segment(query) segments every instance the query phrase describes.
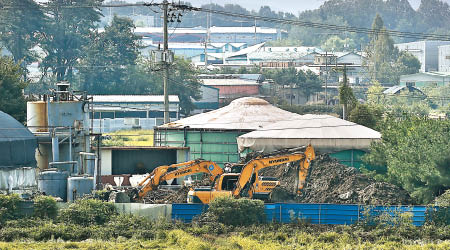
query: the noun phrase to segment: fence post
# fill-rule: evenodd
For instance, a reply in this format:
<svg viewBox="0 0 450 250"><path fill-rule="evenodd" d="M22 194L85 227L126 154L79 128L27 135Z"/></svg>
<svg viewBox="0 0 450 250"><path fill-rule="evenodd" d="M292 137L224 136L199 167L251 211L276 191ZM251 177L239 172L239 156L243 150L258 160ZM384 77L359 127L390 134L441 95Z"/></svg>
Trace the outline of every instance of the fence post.
<svg viewBox="0 0 450 250"><path fill-rule="evenodd" d="M358 203L357 207L358 205L358 214L357 221L359 224L360 218L360 206Z"/></svg>
<svg viewBox="0 0 450 250"><path fill-rule="evenodd" d="M279 207L279 222L282 223L282 205L280 202Z"/></svg>
<svg viewBox="0 0 450 250"><path fill-rule="evenodd" d="M320 223L318 223L320 226L321 222L321 204L319 204L319 218L318 222Z"/></svg>

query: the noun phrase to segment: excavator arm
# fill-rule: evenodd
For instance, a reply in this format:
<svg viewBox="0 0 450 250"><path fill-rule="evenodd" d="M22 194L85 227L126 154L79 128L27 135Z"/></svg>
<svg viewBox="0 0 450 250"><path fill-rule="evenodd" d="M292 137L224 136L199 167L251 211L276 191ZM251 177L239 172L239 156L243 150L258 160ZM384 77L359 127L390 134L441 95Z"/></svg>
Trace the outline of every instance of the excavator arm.
<svg viewBox="0 0 450 250"><path fill-rule="evenodd" d="M138 191L138 199L143 199L149 191L156 190L161 182L198 173L204 173L209 174L210 181L213 181L219 176L223 174L223 169L215 163L211 161L199 160L194 160L187 162L169 165L170 166L161 166L154 169L151 174L141 181L138 185L143 187Z"/></svg>
<svg viewBox="0 0 450 250"><path fill-rule="evenodd" d="M280 165L286 163L300 161L298 176L296 185L297 187L297 193L299 193L304 186L308 172L311 160L315 159L315 153L313 147L310 145L306 147L304 152L300 153L294 153L275 156L263 157L259 157L254 159L250 161L243 167L240 175L235 187L232 192L232 196L239 197L242 191L246 185L250 182L253 175L258 173L258 171L264 168L272 166Z"/></svg>

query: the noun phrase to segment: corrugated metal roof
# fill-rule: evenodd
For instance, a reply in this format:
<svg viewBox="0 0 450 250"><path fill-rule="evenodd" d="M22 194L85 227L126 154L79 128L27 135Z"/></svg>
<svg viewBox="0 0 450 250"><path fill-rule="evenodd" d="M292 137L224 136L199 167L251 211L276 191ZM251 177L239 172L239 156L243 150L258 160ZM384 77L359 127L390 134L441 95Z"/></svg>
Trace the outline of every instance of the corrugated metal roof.
<svg viewBox="0 0 450 250"><path fill-rule="evenodd" d="M162 95L90 95L92 96L88 96L93 98L93 102L96 103L112 102L117 103L131 103L150 102L154 102L152 103L158 102L163 103L164 101L164 96ZM169 95L169 102L175 103L179 102L179 99L177 95Z"/></svg>
<svg viewBox="0 0 450 250"><path fill-rule="evenodd" d="M256 31L254 26L252 27L219 27L214 26L210 27L210 33L255 33L273 34L277 34L277 29L273 28L257 27L256 26Z"/></svg>
<svg viewBox="0 0 450 250"><path fill-rule="evenodd" d="M256 44L252 46L242 49L236 52L231 53L225 56L226 57L231 57L243 55L256 51L257 51L262 47L263 47L265 43L259 43L261 44Z"/></svg>
<svg viewBox="0 0 450 250"><path fill-rule="evenodd" d="M160 128L179 128L202 129L233 130L254 130L281 120L291 120L299 117L299 115L281 109L274 106L262 99L251 97L243 97L233 101L227 106L209 112L196 115L157 127Z"/></svg>
<svg viewBox="0 0 450 250"><path fill-rule="evenodd" d="M384 94L394 94L402 90L403 89L408 88L405 86L393 86L383 91Z"/></svg>
<svg viewBox="0 0 450 250"><path fill-rule="evenodd" d="M256 81L247 80L243 79L200 79L201 83L202 81L204 85L211 86L228 86L235 85L233 86L252 85L259 85L260 83Z"/></svg>
<svg viewBox="0 0 450 250"><path fill-rule="evenodd" d="M255 33L255 27L218 27L214 26L210 28L210 33ZM195 28L169 28L169 33L183 34L184 33L206 33L208 29L201 27ZM136 27L135 33L163 33L163 28L161 27ZM256 27L256 33L265 34L277 34L277 29L273 28L260 27ZM100 33L103 29L99 29ZM282 30L283 33L287 31Z"/></svg>

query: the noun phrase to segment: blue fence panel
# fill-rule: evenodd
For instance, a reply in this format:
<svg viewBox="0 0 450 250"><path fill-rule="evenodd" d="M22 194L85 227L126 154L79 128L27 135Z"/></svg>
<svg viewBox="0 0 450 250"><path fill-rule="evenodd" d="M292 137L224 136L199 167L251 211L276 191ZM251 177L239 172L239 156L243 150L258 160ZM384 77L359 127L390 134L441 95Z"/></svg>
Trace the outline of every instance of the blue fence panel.
<svg viewBox="0 0 450 250"><path fill-rule="evenodd" d="M207 210L208 205L198 204L172 204L172 219L175 220L179 220L185 222L191 222L194 217L199 215Z"/></svg>
<svg viewBox="0 0 450 250"><path fill-rule="evenodd" d="M325 204L321 204L319 212L320 212L320 219L318 224L340 224L347 225L352 224L358 221L360 216L359 211L359 205L347 205Z"/></svg>
<svg viewBox="0 0 450 250"><path fill-rule="evenodd" d="M427 206L371 206L357 205L335 204L300 204L278 203L273 204L265 204L265 212L267 222L276 222L287 223L292 222L298 219L307 221L313 224L330 224L349 225L365 219L364 215L368 213L372 216L380 215L383 213L387 213L394 218L402 213L409 212L413 215L412 220L414 225L419 226L423 225L426 219ZM199 215L207 210L208 205L198 204L172 204L172 219L176 220L180 220L184 222L191 222L194 217Z"/></svg>

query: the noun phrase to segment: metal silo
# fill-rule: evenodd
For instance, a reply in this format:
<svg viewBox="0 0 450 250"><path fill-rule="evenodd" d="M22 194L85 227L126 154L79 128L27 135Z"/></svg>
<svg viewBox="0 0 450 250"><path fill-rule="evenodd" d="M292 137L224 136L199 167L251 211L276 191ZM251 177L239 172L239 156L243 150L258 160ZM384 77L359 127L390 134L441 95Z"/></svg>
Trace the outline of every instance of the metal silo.
<svg viewBox="0 0 450 250"><path fill-rule="evenodd" d="M80 198L84 195L86 194L90 194L94 188L94 178L90 176L74 176L68 178L67 189L67 195L68 201L73 201L76 199Z"/></svg>
<svg viewBox="0 0 450 250"><path fill-rule="evenodd" d="M68 172L62 172L54 170L47 170L49 171L44 171L39 174L38 183L38 188L40 192L45 192L46 195L50 195L54 197L58 197L66 201L67 199L67 186Z"/></svg>

